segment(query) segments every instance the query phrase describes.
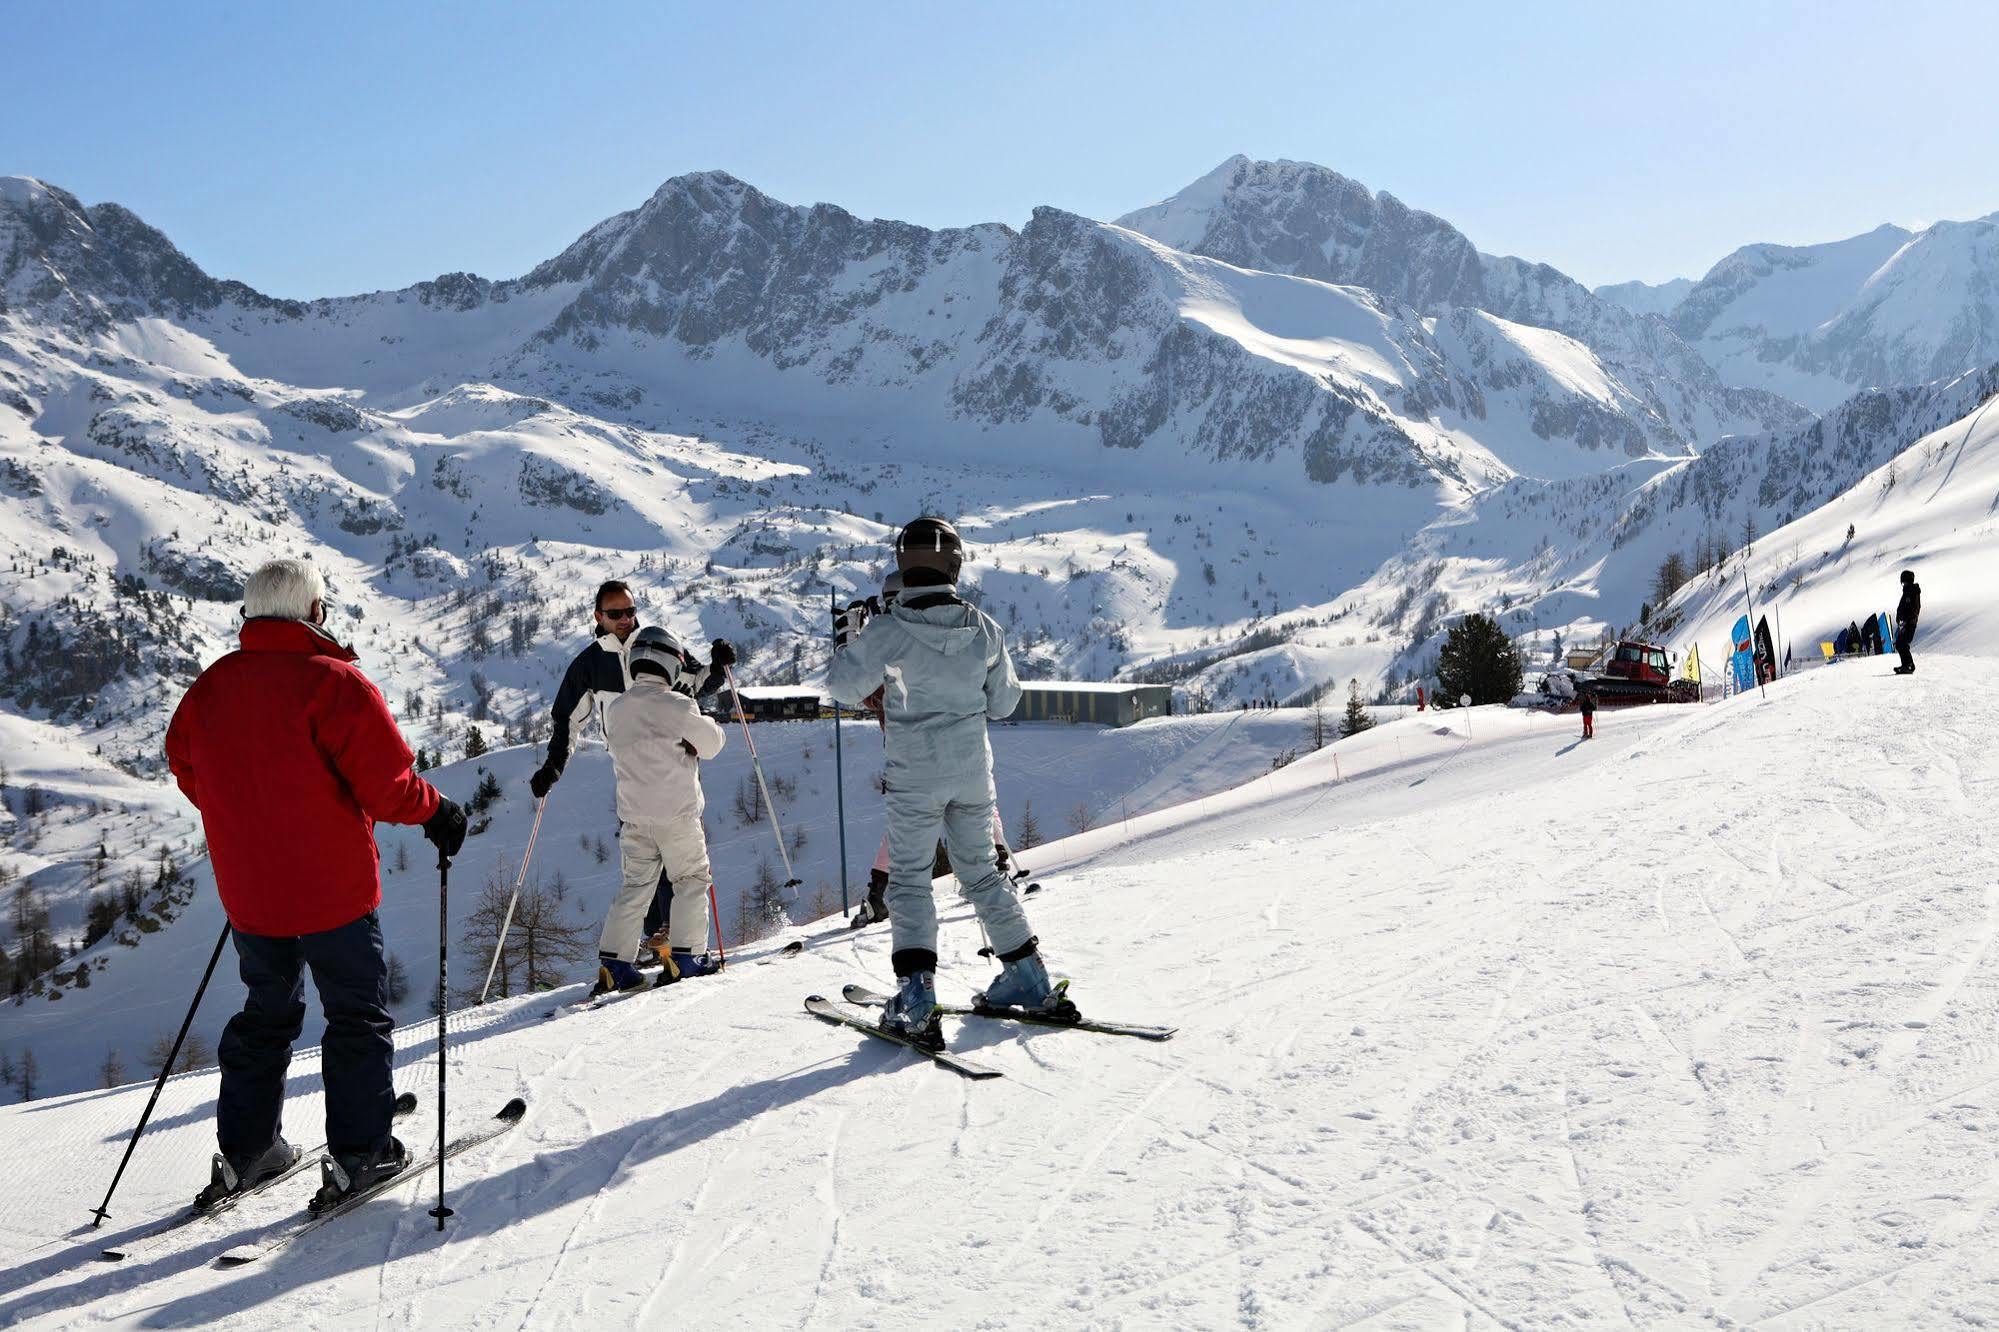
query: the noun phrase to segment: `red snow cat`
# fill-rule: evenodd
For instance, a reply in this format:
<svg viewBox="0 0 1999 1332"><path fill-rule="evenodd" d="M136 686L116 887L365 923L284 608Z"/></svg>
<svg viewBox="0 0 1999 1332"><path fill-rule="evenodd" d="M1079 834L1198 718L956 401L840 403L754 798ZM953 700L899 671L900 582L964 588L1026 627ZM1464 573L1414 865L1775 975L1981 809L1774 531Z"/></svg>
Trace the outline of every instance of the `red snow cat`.
<svg viewBox="0 0 1999 1332"><path fill-rule="evenodd" d="M1673 678L1668 654L1662 646L1633 640L1621 640L1610 646L1603 655L1600 674L1579 683L1593 692L1600 706L1611 707L1645 703L1674 702L1698 702L1699 686L1693 681Z"/></svg>

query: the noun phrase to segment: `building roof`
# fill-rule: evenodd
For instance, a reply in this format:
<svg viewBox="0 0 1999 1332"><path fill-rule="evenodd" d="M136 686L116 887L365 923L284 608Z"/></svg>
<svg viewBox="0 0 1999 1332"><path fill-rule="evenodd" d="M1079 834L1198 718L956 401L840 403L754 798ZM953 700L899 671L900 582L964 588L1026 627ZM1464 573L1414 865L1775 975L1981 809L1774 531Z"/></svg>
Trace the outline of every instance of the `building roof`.
<svg viewBox="0 0 1999 1332"><path fill-rule="evenodd" d="M1022 690L1083 693L1122 694L1149 689L1170 689L1169 685L1156 685L1131 682L1063 681L1021 681Z"/></svg>
<svg viewBox="0 0 1999 1332"><path fill-rule="evenodd" d="M822 691L806 686L738 686L737 691L745 700L762 700L766 701L799 698L819 699L823 697Z"/></svg>

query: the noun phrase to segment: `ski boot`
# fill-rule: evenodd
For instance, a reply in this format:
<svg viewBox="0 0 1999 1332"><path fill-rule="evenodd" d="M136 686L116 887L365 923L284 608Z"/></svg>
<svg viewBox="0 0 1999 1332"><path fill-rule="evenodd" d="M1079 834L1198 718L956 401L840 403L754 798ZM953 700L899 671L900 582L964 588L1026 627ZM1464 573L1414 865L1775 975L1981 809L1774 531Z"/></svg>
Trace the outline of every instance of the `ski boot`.
<svg viewBox="0 0 1999 1332"><path fill-rule="evenodd" d="M696 955L689 949L673 949L664 956L664 966L660 974L653 984L655 988L671 984L686 978L700 978L718 973L722 968L706 952Z"/></svg>
<svg viewBox="0 0 1999 1332"><path fill-rule="evenodd" d="M321 1161L322 1184L308 1205L308 1212L316 1214L331 1210L350 1197L398 1174L408 1168L412 1158L406 1146L392 1136L384 1147L372 1154L327 1154Z"/></svg>
<svg viewBox="0 0 1999 1332"><path fill-rule="evenodd" d="M629 992L645 988L647 983L645 978L634 964L611 954L600 952L598 977L590 993L591 998L613 993Z"/></svg>
<svg viewBox="0 0 1999 1332"><path fill-rule="evenodd" d="M1024 954L1011 958L1002 958L1003 970L987 989L974 995L973 1008L994 1011L1015 1010L1040 1017L1074 1021L1080 1018L1080 1013L1066 995L1069 981L1052 982L1031 940Z"/></svg>
<svg viewBox="0 0 1999 1332"><path fill-rule="evenodd" d="M934 988L934 972L919 971L902 978L899 990L885 1005L878 1025L881 1030L900 1036L926 1049L940 1052L945 1046Z"/></svg>
<svg viewBox="0 0 1999 1332"><path fill-rule="evenodd" d="M871 924L889 920L889 914L885 896L888 885L888 879L885 871L871 870L868 896L851 919L851 928L859 929Z"/></svg>
<svg viewBox="0 0 1999 1332"><path fill-rule="evenodd" d="M291 1145L280 1134L263 1153L255 1157L232 1161L219 1151L213 1157L210 1183L195 1196L193 1207L196 1212L204 1211L233 1194L248 1189L296 1164L302 1154L300 1149Z"/></svg>

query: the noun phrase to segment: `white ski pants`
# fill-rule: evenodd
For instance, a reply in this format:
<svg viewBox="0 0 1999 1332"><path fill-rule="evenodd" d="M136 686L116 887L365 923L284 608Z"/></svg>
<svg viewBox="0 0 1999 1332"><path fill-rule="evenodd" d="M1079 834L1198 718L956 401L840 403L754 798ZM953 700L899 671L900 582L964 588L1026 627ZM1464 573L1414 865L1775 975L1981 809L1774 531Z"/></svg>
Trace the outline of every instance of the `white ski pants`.
<svg viewBox="0 0 1999 1332"><path fill-rule="evenodd" d="M637 958L644 919L663 872L674 885L667 932L671 948L704 952L708 938L708 891L712 877L703 829L698 819L667 826L622 824L620 835L622 884L610 907L600 941L600 951L634 962Z"/></svg>
<svg viewBox="0 0 1999 1332"><path fill-rule="evenodd" d="M994 845L995 795L989 768L970 767L956 780L931 777L918 783L891 768L886 799L890 885L888 893L895 951L915 950L936 953L937 917L931 874L940 826L963 896L973 905L996 952L1003 954L1020 948L1033 934L1010 883L997 872Z"/></svg>

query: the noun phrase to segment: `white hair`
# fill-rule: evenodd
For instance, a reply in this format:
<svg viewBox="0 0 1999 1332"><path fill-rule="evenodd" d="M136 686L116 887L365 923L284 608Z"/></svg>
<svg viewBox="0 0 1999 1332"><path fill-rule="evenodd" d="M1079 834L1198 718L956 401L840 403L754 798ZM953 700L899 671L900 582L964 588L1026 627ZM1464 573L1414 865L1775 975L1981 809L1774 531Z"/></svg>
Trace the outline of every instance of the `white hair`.
<svg viewBox="0 0 1999 1332"><path fill-rule="evenodd" d="M247 618L271 617L305 621L310 619L314 601L324 602L325 584L320 571L309 560L279 559L268 562L256 570L245 583L244 614Z"/></svg>

